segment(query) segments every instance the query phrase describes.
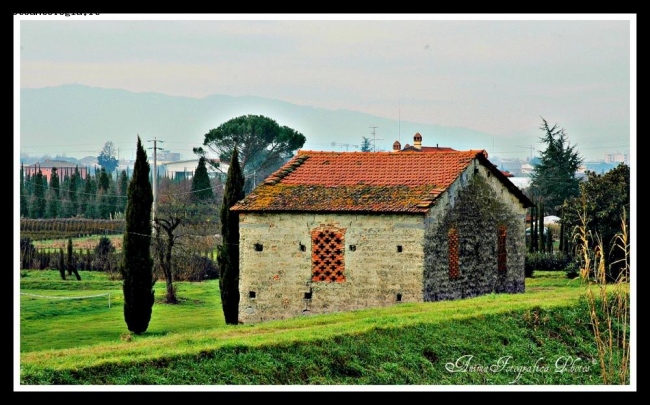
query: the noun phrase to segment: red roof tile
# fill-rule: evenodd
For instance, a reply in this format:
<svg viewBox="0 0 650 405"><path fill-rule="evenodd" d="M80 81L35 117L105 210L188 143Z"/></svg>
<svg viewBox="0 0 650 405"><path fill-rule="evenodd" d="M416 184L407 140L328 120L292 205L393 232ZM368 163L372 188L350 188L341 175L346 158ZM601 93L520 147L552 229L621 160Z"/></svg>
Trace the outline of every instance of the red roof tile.
<svg viewBox="0 0 650 405"><path fill-rule="evenodd" d="M232 208L236 211L305 211L368 212L398 212L425 213L438 196L461 174L474 158L486 153L481 150L459 151L442 150L437 153L403 152L337 152L299 151L297 155L269 177L257 188Z"/></svg>

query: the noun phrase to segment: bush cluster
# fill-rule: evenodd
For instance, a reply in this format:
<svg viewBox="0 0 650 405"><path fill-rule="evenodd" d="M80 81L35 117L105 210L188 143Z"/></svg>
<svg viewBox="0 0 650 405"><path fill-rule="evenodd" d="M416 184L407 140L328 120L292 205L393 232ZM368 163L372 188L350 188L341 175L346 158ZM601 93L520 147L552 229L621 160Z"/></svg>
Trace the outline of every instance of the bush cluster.
<svg viewBox="0 0 650 405"><path fill-rule="evenodd" d="M94 250L88 249L75 250L72 255L72 264L77 271L103 271L111 274L113 279L121 278L118 269L121 258L121 253L116 251L109 238L102 236ZM60 249L38 249L34 247L33 240L29 237L20 237L20 269L59 270L68 270L68 261L65 250ZM194 253L184 253L174 259L174 280L181 281L199 281L215 279L219 279L219 271L215 260L205 255ZM163 274L155 274L162 278Z"/></svg>
<svg viewBox="0 0 650 405"><path fill-rule="evenodd" d="M550 253L540 252L534 252L532 253L528 252L525 257L525 277L532 277L534 270L553 271L564 271L572 261L572 257L562 252L554 252Z"/></svg>

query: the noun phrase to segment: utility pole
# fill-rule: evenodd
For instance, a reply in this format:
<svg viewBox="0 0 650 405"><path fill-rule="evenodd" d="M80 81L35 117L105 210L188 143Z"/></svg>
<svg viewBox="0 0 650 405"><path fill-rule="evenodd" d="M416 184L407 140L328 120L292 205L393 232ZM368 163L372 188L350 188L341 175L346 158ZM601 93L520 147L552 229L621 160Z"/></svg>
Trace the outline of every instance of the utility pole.
<svg viewBox="0 0 650 405"><path fill-rule="evenodd" d="M157 217L157 179L158 175L157 170L157 150L162 148L157 148L157 141L162 143L165 141L158 141L155 137L154 140L148 142L153 142L153 173L152 177L153 199L153 220L155 221Z"/></svg>
<svg viewBox="0 0 650 405"><path fill-rule="evenodd" d="M375 131L378 127L374 126L372 126L368 128L370 128L372 129L373 145L373 151L376 152L376 140L382 140L384 139L377 139Z"/></svg>

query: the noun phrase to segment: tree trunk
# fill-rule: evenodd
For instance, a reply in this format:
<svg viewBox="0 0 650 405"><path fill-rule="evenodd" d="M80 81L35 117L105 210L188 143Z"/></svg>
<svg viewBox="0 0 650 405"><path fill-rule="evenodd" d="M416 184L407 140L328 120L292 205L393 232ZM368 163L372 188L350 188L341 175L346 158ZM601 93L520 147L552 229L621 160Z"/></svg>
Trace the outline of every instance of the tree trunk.
<svg viewBox="0 0 650 405"><path fill-rule="evenodd" d="M163 270L165 274L166 282L166 303L173 304L179 303L175 294L175 289L173 283L172 265L171 261L172 253L172 248L174 244L173 234L169 235L168 244L167 242L165 257L165 261L163 265Z"/></svg>
<svg viewBox="0 0 650 405"><path fill-rule="evenodd" d="M539 251L543 253L546 249L546 235L544 235L544 202L540 200L539 204L539 208L537 214L537 219L539 223L537 226L537 230L539 233Z"/></svg>

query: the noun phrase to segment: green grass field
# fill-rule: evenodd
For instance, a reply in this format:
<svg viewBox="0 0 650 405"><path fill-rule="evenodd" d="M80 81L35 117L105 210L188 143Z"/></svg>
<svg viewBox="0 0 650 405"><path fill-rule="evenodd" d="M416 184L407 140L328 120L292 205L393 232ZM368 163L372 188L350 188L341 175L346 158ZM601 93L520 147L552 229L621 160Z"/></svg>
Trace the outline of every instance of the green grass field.
<svg viewBox="0 0 650 405"><path fill-rule="evenodd" d="M599 385L603 381L585 297L587 288L577 280L568 280L562 272L538 272L528 280L524 294L493 294L470 299L429 303L406 303L395 306L261 323L256 325L226 325L222 313L217 280L195 283L177 282L179 305L168 305L156 300L148 332L140 336L130 335L124 322L121 281L111 281L101 272L81 272L82 281L60 279L58 271L33 271L21 272L20 289L20 385L138 385L210 386L301 385L420 385L430 387L446 385ZM164 297L163 281L156 283L156 298ZM90 297L66 300L56 297Z"/></svg>

